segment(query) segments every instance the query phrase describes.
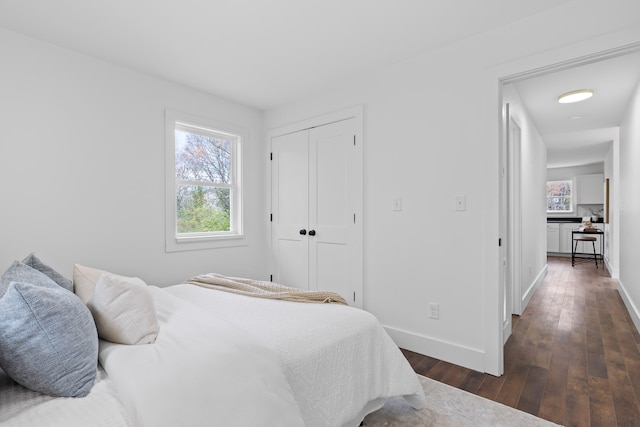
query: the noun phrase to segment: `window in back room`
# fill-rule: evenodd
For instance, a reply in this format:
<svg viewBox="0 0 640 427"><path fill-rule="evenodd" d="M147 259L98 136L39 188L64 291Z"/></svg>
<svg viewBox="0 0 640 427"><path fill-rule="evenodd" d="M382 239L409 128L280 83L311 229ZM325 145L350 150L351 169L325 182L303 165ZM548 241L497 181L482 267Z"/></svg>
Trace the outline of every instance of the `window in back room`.
<svg viewBox="0 0 640 427"><path fill-rule="evenodd" d="M572 193L572 180L564 180L562 181L548 181L546 185L547 213L568 213L573 212Z"/></svg>
<svg viewBox="0 0 640 427"><path fill-rule="evenodd" d="M175 112L167 111L166 123L167 139L167 250L172 251L196 249L244 244L241 184L241 146L243 138L242 132L201 119L191 117Z"/></svg>

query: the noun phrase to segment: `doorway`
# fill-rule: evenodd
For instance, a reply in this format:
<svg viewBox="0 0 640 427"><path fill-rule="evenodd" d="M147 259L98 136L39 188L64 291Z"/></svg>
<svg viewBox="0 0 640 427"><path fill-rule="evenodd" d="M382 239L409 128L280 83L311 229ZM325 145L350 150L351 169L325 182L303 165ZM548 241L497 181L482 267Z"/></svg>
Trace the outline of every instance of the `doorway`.
<svg viewBox="0 0 640 427"><path fill-rule="evenodd" d="M530 236L523 236L522 231L531 224L522 214L530 208L525 206L528 197L526 188L522 188L523 182L527 181L530 168L523 165L529 160L524 156L529 155L527 141L523 141L523 129L519 130L519 135L515 135L513 126L519 124L510 116L503 113L499 117L501 125L501 150L512 148L512 154L520 149L520 163L519 172L510 169L512 156L501 155L501 165L510 172L500 174L500 179L507 181L504 186L504 198L510 202L500 204L501 235L505 238L506 244L504 259L509 259L508 272L500 278L509 282L500 285L503 292L500 298L503 324L511 314L504 310L506 293L512 291L512 305L514 314L522 313L529 299L535 290L529 286L539 279L543 279L544 275L536 277L535 264L532 276L530 256L532 252ZM528 71L500 79L500 94L501 106L505 103L503 95L507 86L546 76L551 76L574 70L578 72L584 67L593 65L613 67L610 64L633 55L640 57L640 42L626 46ZM614 221L607 225L609 238L606 243L613 246L611 250L618 257L619 237L619 224ZM563 148L558 148L551 153L558 158L571 159L570 148L579 149L569 144ZM582 137L593 130L585 128L580 135L577 124L581 118L565 118L573 121L577 135ZM546 269L546 244L543 250L535 246L532 251L543 257ZM619 186L619 179L613 179L620 171L606 171L612 175L610 182L614 187ZM614 158L620 155L614 143L612 151ZM613 207L612 218L617 218L619 214ZM518 140L518 148L512 146L511 141ZM503 327L503 343L507 339ZM617 188L612 188L612 194L617 194ZM528 129L526 138L532 137ZM523 96L522 103L526 105L527 101ZM541 236L537 241L546 241Z"/></svg>

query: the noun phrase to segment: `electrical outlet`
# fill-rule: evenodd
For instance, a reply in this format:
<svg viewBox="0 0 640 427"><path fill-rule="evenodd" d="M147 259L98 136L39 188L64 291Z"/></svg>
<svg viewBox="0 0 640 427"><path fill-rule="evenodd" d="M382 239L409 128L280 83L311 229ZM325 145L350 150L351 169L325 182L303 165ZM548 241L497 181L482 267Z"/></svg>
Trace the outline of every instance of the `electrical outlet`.
<svg viewBox="0 0 640 427"><path fill-rule="evenodd" d="M430 303L429 306L429 317L433 319L438 319L439 317L439 305L436 303Z"/></svg>

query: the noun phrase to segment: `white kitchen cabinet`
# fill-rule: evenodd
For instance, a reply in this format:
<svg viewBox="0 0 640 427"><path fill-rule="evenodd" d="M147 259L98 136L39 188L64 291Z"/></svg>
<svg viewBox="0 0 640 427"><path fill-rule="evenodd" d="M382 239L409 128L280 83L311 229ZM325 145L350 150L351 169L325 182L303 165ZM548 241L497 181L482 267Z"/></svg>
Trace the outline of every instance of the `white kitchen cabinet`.
<svg viewBox="0 0 640 427"><path fill-rule="evenodd" d="M560 252L559 239L559 225L561 224L555 223L547 223L547 252L553 252L555 253Z"/></svg>
<svg viewBox="0 0 640 427"><path fill-rule="evenodd" d="M560 242L560 253L572 253L572 230L579 228L581 224L579 223L559 223L560 228L559 232Z"/></svg>
<svg viewBox="0 0 640 427"><path fill-rule="evenodd" d="M592 174L590 175L581 175L576 177L577 189L577 195L576 204L584 205L591 204L604 204L604 192L603 188L604 178L604 174Z"/></svg>

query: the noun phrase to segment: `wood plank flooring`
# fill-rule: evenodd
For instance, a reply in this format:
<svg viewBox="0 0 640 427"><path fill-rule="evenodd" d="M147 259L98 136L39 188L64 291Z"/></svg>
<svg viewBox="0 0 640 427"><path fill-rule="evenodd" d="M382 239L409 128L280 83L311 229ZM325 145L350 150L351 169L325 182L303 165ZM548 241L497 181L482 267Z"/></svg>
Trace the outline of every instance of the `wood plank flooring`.
<svg viewBox="0 0 640 427"><path fill-rule="evenodd" d="M522 315L513 317L513 332L505 347L505 373L500 377L491 376L406 350L402 352L417 373L565 426L640 426L640 337L617 291L617 283L601 265L597 270L594 264L584 262L572 267L570 258L548 257L548 274Z"/></svg>

